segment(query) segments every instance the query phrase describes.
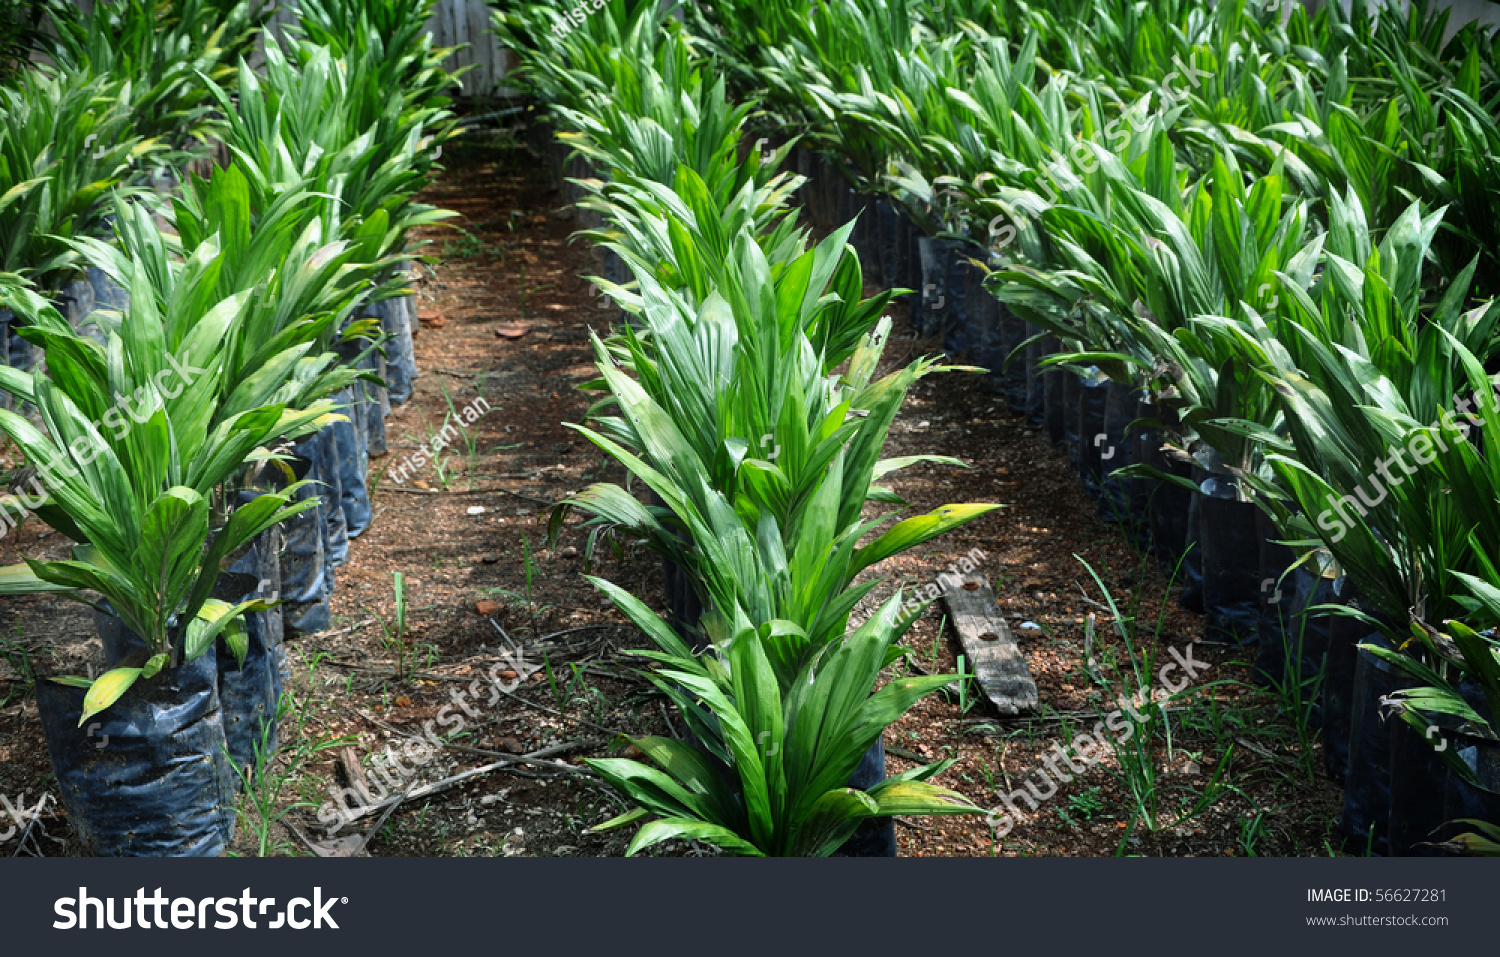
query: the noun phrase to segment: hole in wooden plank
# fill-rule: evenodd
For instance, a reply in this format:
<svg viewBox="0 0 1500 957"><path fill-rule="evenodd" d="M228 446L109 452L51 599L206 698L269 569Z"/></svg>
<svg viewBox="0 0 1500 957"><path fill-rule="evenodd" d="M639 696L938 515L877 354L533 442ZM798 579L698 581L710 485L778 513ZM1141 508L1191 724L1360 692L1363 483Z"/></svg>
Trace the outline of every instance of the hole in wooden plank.
<svg viewBox="0 0 1500 957"><path fill-rule="evenodd" d="M971 581L968 581L963 584L963 588L968 591L973 591L979 589L979 583Z"/></svg>
<svg viewBox="0 0 1500 957"><path fill-rule="evenodd" d="M998 640L998 636L993 632L984 632L978 636L981 641L994 641Z"/></svg>

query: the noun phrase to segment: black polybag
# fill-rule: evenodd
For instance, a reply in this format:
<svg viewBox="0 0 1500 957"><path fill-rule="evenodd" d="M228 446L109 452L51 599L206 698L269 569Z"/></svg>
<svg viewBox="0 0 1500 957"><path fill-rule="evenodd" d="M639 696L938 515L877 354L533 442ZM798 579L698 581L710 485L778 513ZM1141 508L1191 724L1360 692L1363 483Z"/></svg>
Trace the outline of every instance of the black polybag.
<svg viewBox="0 0 1500 957"><path fill-rule="evenodd" d="M897 857L897 850L893 817L886 816L863 820L854 833L833 855L839 857ZM865 754L849 780L848 786L865 790L885 780L886 776L883 740L878 739Z"/></svg>
<svg viewBox="0 0 1500 957"><path fill-rule="evenodd" d="M1004 358L999 337L999 303L983 289L981 271L970 261L970 257L982 255L982 250L958 245L954 252L957 276L962 281L964 312L950 311L943 318L944 352L950 356L991 370L981 378L986 381L986 388L995 381Z"/></svg>
<svg viewBox="0 0 1500 957"><path fill-rule="evenodd" d="M1329 618L1329 639L1327 657L1323 672L1322 696L1324 721L1323 740L1327 772L1332 780L1340 786L1344 784L1348 770L1357 645L1368 640L1374 630L1369 624L1351 616L1336 614ZM1341 579L1338 584L1338 602L1363 611L1356 587L1347 579Z"/></svg>
<svg viewBox="0 0 1500 957"><path fill-rule="evenodd" d="M906 256L908 247L904 220L889 200L883 197L876 201L874 213L877 222L878 244L878 272L880 284L887 290L905 285Z"/></svg>
<svg viewBox="0 0 1500 957"><path fill-rule="evenodd" d="M234 794L224 753L226 743L218 698L215 654L211 650L196 660L136 682L115 703L78 726L86 690L42 679L35 684L38 710L61 802L86 854L94 856L221 857L234 831Z"/></svg>
<svg viewBox="0 0 1500 957"><path fill-rule="evenodd" d="M1390 856L1437 856L1440 852L1431 846L1444 822L1444 803L1450 770L1432 742L1400 718L1391 717L1390 722L1390 785L1388 842Z"/></svg>
<svg viewBox="0 0 1500 957"><path fill-rule="evenodd" d="M1016 353L1028 338L1027 324L1005 305L997 301L998 313L999 340L1004 351L998 368L1004 394L1012 411L1025 414L1028 408L1027 370L1024 351ZM993 297L986 293L985 298L993 301Z"/></svg>
<svg viewBox="0 0 1500 957"><path fill-rule="evenodd" d="M1380 707L1381 698L1412 684L1411 679L1392 665L1363 648L1357 648L1351 704L1347 771L1344 784L1344 803L1339 827L1351 851L1381 856L1389 855L1388 827L1391 802L1391 727ZM1389 648L1389 643L1382 633L1368 634L1363 643Z"/></svg>
<svg viewBox="0 0 1500 957"><path fill-rule="evenodd" d="M1141 392L1109 379L1106 388L1105 409L1102 430L1106 437L1099 447L1101 466L1101 495L1099 503L1099 516L1104 522L1121 525L1130 539L1139 547L1149 547L1149 521L1147 493L1141 482L1114 473L1136 463L1137 445L1130 427L1139 417Z"/></svg>
<svg viewBox="0 0 1500 957"><path fill-rule="evenodd" d="M281 563L283 597L286 601L284 623L289 637L302 636L325 630L331 625L331 595L334 582L330 549L331 512L342 495L335 498L329 486L313 484L302 488L296 493L296 500L317 499L319 503L282 523L285 542ZM327 450L326 429L297 444L289 463L297 479L310 478L326 482L327 469L318 467Z"/></svg>
<svg viewBox="0 0 1500 957"><path fill-rule="evenodd" d="M1095 374L1078 380L1078 402L1075 429L1077 452L1077 467L1085 492L1092 498L1099 498L1102 493L1102 445L1108 437L1104 431L1105 408L1107 400L1107 383Z"/></svg>
<svg viewBox="0 0 1500 957"><path fill-rule="evenodd" d="M1207 637L1233 645L1257 642L1260 626L1260 539L1256 526L1257 505L1239 500L1235 482L1229 475L1208 475L1200 485L1201 494L1197 497L1198 515L1198 541L1201 549L1202 597Z"/></svg>
<svg viewBox="0 0 1500 957"><path fill-rule="evenodd" d="M1466 832L1473 833L1478 831L1472 824L1461 823L1465 820L1477 820L1500 825L1500 742L1459 732L1445 734L1443 742L1477 779L1477 784L1467 781L1458 773L1450 771L1446 783L1443 804L1443 824L1437 837L1446 840ZM1472 708L1494 728L1495 721L1481 687L1471 679L1460 683L1458 690Z"/></svg>
<svg viewBox="0 0 1500 957"><path fill-rule="evenodd" d="M276 716L283 685L282 669L284 650L280 647L279 608L244 614L243 619L247 635L247 649L244 663L238 662L220 638L218 653L219 690L225 733L232 761L239 769L254 769L257 745L268 758L278 746ZM255 598L276 599L279 595L279 560L274 550L277 530L273 528L255 539L221 576L215 594L234 605ZM254 498L255 492L239 492L241 503Z"/></svg>
<svg viewBox="0 0 1500 957"><path fill-rule="evenodd" d="M1056 366L1047 366L1041 374L1043 381L1043 412L1045 432L1048 441L1055 446L1064 445L1067 436L1068 408L1068 380L1075 378L1071 373ZM1050 337L1042 343L1044 356L1054 355L1061 351L1061 343L1054 337Z"/></svg>
<svg viewBox="0 0 1500 957"><path fill-rule="evenodd" d="M1026 391L1025 414L1027 427L1031 429L1040 429L1046 424L1045 379L1040 363L1047 354L1045 347L1045 341L1037 338L1041 331L1040 327L1028 323L1026 333L1029 343L1026 347L1023 361L1023 373Z"/></svg>
<svg viewBox="0 0 1500 957"><path fill-rule="evenodd" d="M1258 652L1253 679L1257 684L1275 686L1280 685L1287 671L1287 646L1296 625L1295 617L1298 610L1294 602L1289 571L1295 559L1292 549L1278 541L1279 534L1269 516L1263 511L1258 511L1256 518L1259 543L1259 586L1260 614L1258 632Z"/></svg>

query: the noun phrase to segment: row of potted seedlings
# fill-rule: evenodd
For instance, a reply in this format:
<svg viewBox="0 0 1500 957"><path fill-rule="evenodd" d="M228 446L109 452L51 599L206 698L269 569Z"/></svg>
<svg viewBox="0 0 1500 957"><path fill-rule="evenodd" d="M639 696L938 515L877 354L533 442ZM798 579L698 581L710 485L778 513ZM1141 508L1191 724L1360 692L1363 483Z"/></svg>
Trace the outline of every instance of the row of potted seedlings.
<svg viewBox="0 0 1500 957"><path fill-rule="evenodd" d="M867 502L905 505L877 478L918 461L959 462L936 455L881 459L888 429L913 381L943 368L929 359L877 376L890 319L880 317L892 294L863 298L861 262L848 243L852 222L816 243L786 201L802 180L780 168L787 155L742 154L748 108L729 99L673 23L650 5L611 4L565 37L552 29L554 13L544 5L521 6L496 17L503 38L521 57L520 76L545 102L558 145L541 141L560 187L571 186L584 224L617 278L595 280L623 313L613 334L594 340L602 398L580 430L648 489L648 500L618 484L598 483L567 499L553 514L552 534L563 534L569 514L582 513L591 549L602 536L641 542L662 556L677 613L668 622L616 584L591 579L650 639L648 679L677 704L689 739L635 738L646 759L598 758L588 763L636 806L600 828L638 823L630 854L672 838L691 838L746 856L895 855L892 815L980 813L966 798L935 783L950 761L885 776L882 732L919 700L956 676L900 677L876 687L879 673L901 653L894 643L911 625L899 591L850 624L880 583L861 571L992 510L994 505L948 505L882 528L894 514L866 517Z"/></svg>
<svg viewBox="0 0 1500 957"><path fill-rule="evenodd" d="M440 51L419 34L431 2L316 4L281 42L266 35L261 70L240 63L178 76L176 104L203 104L186 122L211 135L223 165L201 163L207 149L182 154L208 175L135 174L119 163L120 186L95 197L98 228L58 239L66 254L46 269L0 277L0 295L33 359L0 369L0 387L13 399L0 424L35 473L33 493L6 500L68 537L71 553L62 560L29 559L0 573L5 594L52 592L93 605L104 649L104 671L96 676L39 678L36 698L61 800L86 854L217 856L234 837L236 793L272 756L284 703L285 638L326 629L334 569L371 518L365 483L368 457L384 452L384 416L410 394L413 366L407 230L446 214L414 202L442 140L451 134ZM365 8L400 7L412 27L359 39L375 29ZM43 292L71 273L83 273L88 291L50 301ZM66 70L38 67L46 82L73 83ZM126 124L119 133L139 154L142 138ZM202 12L191 2L173 6L185 20ZM126 8L149 20L161 12L153 5ZM149 180L172 187L164 196L136 184ZM222 25L253 31L235 12Z"/></svg>
<svg viewBox="0 0 1500 957"><path fill-rule="evenodd" d="M1495 716L1500 700L1493 531L1497 502L1494 393L1488 378L1500 309L1493 300L1494 160L1500 140L1491 105L1499 93L1493 44L1473 26L1444 42L1443 15L1416 4L1406 14L1295 10L1288 22L1249 7L1095 2L1085 20L1159 38L1160 45L1117 45L1110 30L1076 34L1077 11L1022 3L914 4L911 31L885 30L897 6L873 1L811 7L791 2L752 12L761 34L743 29L751 11L710 5L692 17L729 74L765 98L772 144L801 133L797 167L809 175L803 205L825 229L861 213L852 238L874 281L908 290L913 325L978 366L1028 424L1064 447L1105 520L1117 524L1182 582L1182 603L1205 613L1208 638L1248 647L1258 674L1320 726L1329 775L1346 789L1340 829L1355 852L1495 851L1500 803ZM1193 95L1163 90L1168 70L1194 63Z"/></svg>

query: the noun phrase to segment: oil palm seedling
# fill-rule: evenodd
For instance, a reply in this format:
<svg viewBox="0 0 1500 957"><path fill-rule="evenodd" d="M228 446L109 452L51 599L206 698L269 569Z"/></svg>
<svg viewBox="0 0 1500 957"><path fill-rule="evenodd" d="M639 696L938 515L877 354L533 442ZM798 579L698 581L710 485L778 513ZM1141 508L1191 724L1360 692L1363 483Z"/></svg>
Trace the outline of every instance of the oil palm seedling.
<svg viewBox="0 0 1500 957"><path fill-rule="evenodd" d="M297 0L298 19L292 28L314 46L328 47L336 57L369 74L368 87L371 92L398 90L411 102L427 108L441 108L448 104L443 94L461 74L445 71L443 64L454 50L436 47L427 25L437 5L435 0ZM366 116L366 122L373 122L374 116Z"/></svg>
<svg viewBox="0 0 1500 957"><path fill-rule="evenodd" d="M24 333L49 359L46 375L10 374L5 389L42 409L45 435L18 416L9 416L2 427L42 469L49 496L36 513L81 544L73 563L32 565L41 580L103 593L129 629L175 665L198 655L214 634L187 626L188 655L169 633L169 621L190 622L202 606L227 612L225 625L252 603L233 610L205 602L224 555L313 502L287 505L300 483L236 509L203 552L214 489L237 475L248 460L270 458L275 445L317 431L336 416L327 397L360 375L325 348L332 328L364 293L366 272L350 274L350 245L318 246L316 220L300 235L268 225L251 239L245 181L229 168L218 181L227 189L203 191L214 236L202 236L202 222L183 217L184 236L197 238L178 258L143 207L116 202L118 248L80 241L80 249L131 292L129 312L100 320L108 339L104 345L79 335L30 293L15 291L6 302L32 325ZM140 538L142 523L171 520L172 535L157 543L162 561L172 559L171 577L131 577L139 561L128 546ZM279 298L299 312L288 320ZM230 254L239 255L238 270L225 265ZM260 276L242 264L260 263Z"/></svg>
<svg viewBox="0 0 1500 957"><path fill-rule="evenodd" d="M981 514L994 506L951 506L897 524L861 549L857 543L882 520L861 521L874 476L911 462L878 460L885 433L909 384L934 366L924 362L871 382L886 324L852 350L844 377L831 377L807 337L807 327L843 249L847 229L773 273L753 236L742 232L732 243L722 290L713 290L696 310L660 287L649 275L638 275L646 332L640 341L625 333L633 380L596 338L600 368L620 415L596 418L599 430L579 429L651 488L665 507L644 507L619 486L594 485L565 503L594 516L594 522L628 530L693 572L710 608L703 625L715 652L701 657L628 594L603 581L595 582L658 643L656 682L673 696L709 754L649 738L638 743L659 768L626 761L595 761L594 768L659 819L637 834L632 851L672 836L692 836L747 854L831 854L865 818L896 813L975 813L972 804L923 780L944 768L929 767L862 791L842 786L883 728L925 693L948 681L908 682L869 696L900 632L893 605L842 642L852 607L875 583L850 586L858 571ZM661 789L674 797L722 780L715 761L739 778L700 801L658 800ZM785 732L786 761L763 761L741 745L781 752ZM841 729L820 748L813 727ZM704 679L730 671L716 693ZM863 723L855 716L879 710L879 716ZM554 512L554 532L566 511Z"/></svg>
<svg viewBox="0 0 1500 957"><path fill-rule="evenodd" d="M233 63L252 52L261 24L270 10L251 0L178 0L169 4L152 0L97 3L64 16L53 16L56 61L66 72L128 79L132 121L137 134L180 152L156 156L159 161L176 166L202 152L215 127L215 105L199 75L224 83L233 81Z"/></svg>
<svg viewBox="0 0 1500 957"><path fill-rule="evenodd" d="M1040 219L1064 268L1041 270L1018 264L991 276L1000 298L1043 329L1084 346L1048 358L1050 364L1098 365L1117 381L1145 386L1153 404L1174 414L1175 441L1184 452L1212 449L1233 475L1253 476L1260 468L1258 443L1242 422L1273 431L1277 406L1267 384L1239 361L1233 331L1267 313L1273 323L1279 285L1310 283L1322 240L1310 235L1311 219L1306 202L1285 204L1279 168L1246 189L1243 174L1231 158L1216 160L1213 174L1183 194L1167 137L1158 129L1144 152L1129 166L1097 144L1092 144L1097 170L1086 172L1083 187L1069 194L1090 202L1049 207Z"/></svg>
<svg viewBox="0 0 1500 957"><path fill-rule="evenodd" d="M15 86L0 86L0 238L0 270L26 276L50 293L60 287L74 256L68 238L103 234L107 192L128 177L131 164L150 154L156 146L132 131L132 103L126 84L116 79L39 68L26 71Z"/></svg>
<svg viewBox="0 0 1500 957"><path fill-rule="evenodd" d="M363 376L355 363L341 363L333 348L340 342L380 338L373 321L347 322L369 291L382 260L367 261L358 234L351 240L324 241L321 219L304 222L307 193L288 191L263 216L255 217L244 176L232 165L205 182L192 183L176 207L177 238L164 234L144 207L116 203L116 245L80 240L76 245L87 259L126 288L146 290L162 313L170 319L190 301L182 291L186 285L208 301L239 299L233 322L224 327L222 349L223 375L197 408L211 427L272 401L298 408L323 400ZM128 317L105 311L94 319L107 333L122 334ZM136 285L136 275L144 276L145 286ZM370 237L372 246L384 237Z"/></svg>
<svg viewBox="0 0 1500 957"><path fill-rule="evenodd" d="M596 581L660 648L652 681L685 708L708 754L673 738L652 737L632 739L652 764L626 759L589 759L589 765L638 807L597 827L603 829L647 819L629 844L631 855L673 837L699 840L744 856L830 856L868 819L904 815L983 813L962 795L932 782L952 761L917 767L862 790L845 785L863 757L888 727L920 699L952 681L947 675L896 679L871 695L870 690L903 629L897 623L902 596L898 591L869 621L804 664L790 684L783 687L765 650L764 636L738 608L723 652L711 660L693 657L673 632L632 595Z"/></svg>
<svg viewBox="0 0 1500 957"><path fill-rule="evenodd" d="M9 83L13 77L29 67L32 53L46 49L50 41L46 28L49 17L65 14L71 6L58 0L5 0L0 6L0 83Z"/></svg>
<svg viewBox="0 0 1500 957"><path fill-rule="evenodd" d="M265 606L260 598L232 606L209 598L224 558L266 529L314 503L289 504L299 485L258 498L228 513L209 544L215 490L254 459L268 457L274 444L322 429L337 413L324 397L298 408L287 399L307 397L294 372L310 344L292 345L240 379L230 378L229 353L253 290L215 296L222 252L210 240L154 278L148 257L129 259L130 308L102 344L77 333L46 303L25 289L10 291L6 303L29 322L22 334L44 351L45 374L9 373L0 385L39 408L42 429L10 411L0 417L0 425L41 474L48 495L33 511L77 543L71 560L28 562L33 578L17 574L8 581L12 593L42 583L84 601L101 594L118 617L144 642L150 660L107 672L92 684L84 709L91 714L111 705L135 680L200 657L225 628L232 649L243 636L237 617Z"/></svg>
<svg viewBox="0 0 1500 957"><path fill-rule="evenodd" d="M237 97L211 83L209 88L225 114L227 126L224 139L261 195L271 192L278 183L306 181L308 190L334 198L323 206L326 216L352 227L379 222L383 233L375 253L382 256L403 248L406 233L417 226L437 222L452 215L413 201L413 194L425 183L436 147L454 132L445 108L430 104L409 107L400 88L381 90L382 109L373 111L378 118L368 121L359 100L375 94L375 78L337 59L329 49L289 40L294 55L289 58L275 40L267 40L265 77L258 77L243 60L238 70Z"/></svg>
<svg viewBox="0 0 1500 957"><path fill-rule="evenodd" d="M1246 361L1260 369L1284 406L1287 436L1268 459L1292 506L1281 518L1296 540L1320 540L1380 614L1392 640L1404 643L1411 620L1443 620L1461 613L1457 600L1466 590L1454 574L1475 568L1464 544L1468 533L1447 486L1437 481L1406 480L1416 463L1390 473L1392 450L1463 445L1470 426L1454 417L1452 405L1467 383L1463 356L1493 356L1500 307L1492 303L1466 307L1475 267L1473 263L1434 307L1422 300L1421 272L1442 215L1410 206L1377 246L1372 245L1360 204L1353 194L1334 205L1320 283L1305 293L1298 284L1283 282L1283 323L1279 337L1262 325L1257 339L1242 342Z"/></svg>
<svg viewBox="0 0 1500 957"><path fill-rule="evenodd" d="M627 79L627 91L633 86L634 65L653 63L660 38L677 28L661 6L648 0L610 0L577 25L562 10L543 4L517 4L493 13L493 27L503 43L520 56L515 77L545 104L580 108L590 97L611 92L614 78Z"/></svg>

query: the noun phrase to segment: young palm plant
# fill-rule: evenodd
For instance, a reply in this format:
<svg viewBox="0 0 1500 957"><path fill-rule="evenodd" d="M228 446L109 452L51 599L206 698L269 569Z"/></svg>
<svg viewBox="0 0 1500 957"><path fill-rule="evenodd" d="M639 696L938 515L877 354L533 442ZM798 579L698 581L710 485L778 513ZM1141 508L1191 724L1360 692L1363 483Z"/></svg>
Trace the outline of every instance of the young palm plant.
<svg viewBox="0 0 1500 957"><path fill-rule="evenodd" d="M68 72L129 80L130 113L136 132L145 139L160 141L177 153L157 157L175 167L201 153L216 127L215 104L199 74L221 83L233 81L233 63L251 53L262 22L269 14L269 8L252 0L177 0L168 4L154 0L101 0L88 8L53 18L57 63Z"/></svg>
<svg viewBox="0 0 1500 957"><path fill-rule="evenodd" d="M129 164L154 151L155 146L132 132L131 100L124 84L114 79L37 68L27 71L15 87L0 86L0 270L29 277L48 293L57 290L64 281L74 256L67 239L104 233L107 194L129 174Z"/></svg>
<svg viewBox="0 0 1500 957"><path fill-rule="evenodd" d="M224 558L267 528L316 503L290 504L298 486L256 499L230 513L210 539L214 491L250 460L269 456L273 444L321 429L336 415L326 400L297 409L275 394L286 376L287 362L274 360L241 382L227 381L227 346L251 296L249 289L221 299L214 294L222 259L217 245L202 243L181 265L153 281L148 261L131 260L129 310L103 344L76 333L56 311L28 290L10 290L6 304L30 322L22 334L44 351L48 372L34 375L9 370L0 386L40 410L42 430L15 413L0 411L0 428L20 447L43 481L48 496L34 511L76 543L71 560L28 560L29 576L14 570L4 578L9 592L66 588L68 596L91 603L88 593L102 595L128 628L143 640L148 659L115 668L89 684L84 717L108 707L137 680L202 656L220 632L241 655L245 644L239 615L266 607L260 598L232 607L209 598ZM307 349L289 348L293 361Z"/></svg>
<svg viewBox="0 0 1500 957"><path fill-rule="evenodd" d="M903 677L869 694L905 626L898 625L902 595L899 591L871 618L842 641L828 645L800 669L789 687L778 681L761 633L738 608L734 610L731 636L714 659L694 657L672 630L635 598L606 582L593 580L661 648L651 680L691 716L709 754L678 740L653 736L632 739L654 766L627 759L588 759L588 765L639 806L597 827L597 831L651 818L630 841L629 855L671 838L696 839L744 856L828 856L839 848L865 819L898 815L982 813L963 796L930 781L952 764L951 760L915 768L863 790L845 786L863 756L889 726L921 698L952 681L952 676Z"/></svg>

